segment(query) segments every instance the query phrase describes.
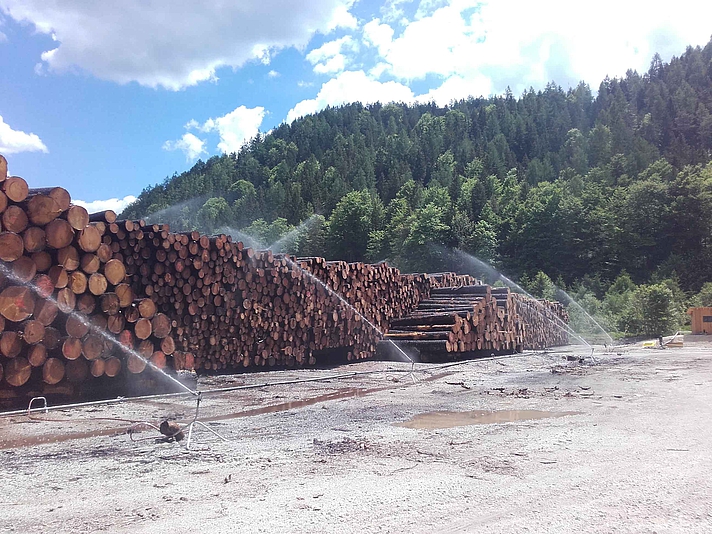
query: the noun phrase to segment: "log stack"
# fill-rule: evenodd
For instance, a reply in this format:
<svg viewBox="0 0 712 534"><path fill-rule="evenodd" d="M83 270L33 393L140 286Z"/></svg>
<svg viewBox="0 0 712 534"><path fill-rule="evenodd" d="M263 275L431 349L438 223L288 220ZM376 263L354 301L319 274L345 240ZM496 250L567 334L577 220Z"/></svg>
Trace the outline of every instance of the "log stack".
<svg viewBox="0 0 712 534"><path fill-rule="evenodd" d="M452 272L444 272L440 273L431 273L427 274L430 286L433 288L449 288L466 286L483 285L482 281L468 274L459 274Z"/></svg>
<svg viewBox="0 0 712 534"><path fill-rule="evenodd" d="M155 329L156 318L146 310L145 299L136 301L125 281L127 268L111 247L112 240L105 234L116 217L111 211L90 216L82 206L72 205L69 193L61 187L30 189L24 179L0 173L0 340L1 396L13 397L13 389L45 393L57 391L76 393L89 380L101 377L123 379L126 372L142 372L146 365L133 351L137 351L148 359L160 361L155 347L162 342L170 345L164 330ZM0 171L6 170L6 160L0 156Z"/></svg>
<svg viewBox="0 0 712 534"><path fill-rule="evenodd" d="M422 361L430 361L520 352L526 349L535 349L566 344L568 340L564 330L556 326L559 321L568 321L564 308L558 303L534 300L511 292L509 288L493 288L487 285L466 285L456 278L437 275L441 279L435 281L429 298L421 300L416 310L400 318L393 319L385 340L378 345L384 355L392 354L393 350L389 345L393 342ZM454 282L454 287L443 286L443 280Z"/></svg>
<svg viewBox="0 0 712 534"><path fill-rule="evenodd" d="M119 219L111 210L89 215L83 207L72 205L69 193L61 188L30 189L22 178L6 176L6 161L0 158L0 396L21 389L44 392L64 388L74 394L91 381L125 381L136 375L146 376L148 368L205 372L251 370L267 367L315 365L330 354L342 354L350 361L374 356L383 336L425 353L470 353L474 351L514 351L553 343L548 327L528 311L526 303L504 289L490 288L471 276L452 273L404 274L382 262L374 265L325 260L319 257L299 258L250 249L226 235L208 236L195 232L172 233L166 225ZM550 313L563 316L557 303L545 303ZM535 332L529 343L528 332Z"/></svg>
<svg viewBox="0 0 712 534"><path fill-rule="evenodd" d="M172 361L172 368L204 371L239 370L256 367L315 365L315 352L345 347L349 360L371 356L390 317L405 313L415 307L428 286L423 275L403 275L385 264L369 265L359 263L327 262L322 258L293 258L287 255L275 255L270 251L255 251L225 235L208 237L195 232L177 234L160 225L147 226L140 221L122 221L110 227L109 237L114 254L126 264L127 282L135 295L152 300L174 329L175 345Z"/></svg>
<svg viewBox="0 0 712 534"><path fill-rule="evenodd" d="M535 300L519 294L514 294L516 312L526 326L526 335L523 346L528 350L538 350L550 347L565 345L569 343L567 327L569 320L568 310L559 302L541 299Z"/></svg>

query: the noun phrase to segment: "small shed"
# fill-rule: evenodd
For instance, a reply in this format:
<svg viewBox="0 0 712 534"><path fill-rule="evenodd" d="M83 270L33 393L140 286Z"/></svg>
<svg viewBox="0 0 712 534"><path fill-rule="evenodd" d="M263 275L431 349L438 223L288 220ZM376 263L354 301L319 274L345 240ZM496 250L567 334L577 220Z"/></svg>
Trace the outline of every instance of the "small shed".
<svg viewBox="0 0 712 534"><path fill-rule="evenodd" d="M687 309L687 314L691 315L691 324L692 334L712 334L712 307L697 307Z"/></svg>

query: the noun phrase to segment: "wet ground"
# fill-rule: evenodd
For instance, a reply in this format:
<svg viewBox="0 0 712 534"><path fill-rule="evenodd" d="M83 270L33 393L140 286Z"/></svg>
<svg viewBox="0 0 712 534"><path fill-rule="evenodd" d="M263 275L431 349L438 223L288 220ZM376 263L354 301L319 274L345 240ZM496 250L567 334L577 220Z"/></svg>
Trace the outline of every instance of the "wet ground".
<svg viewBox="0 0 712 534"><path fill-rule="evenodd" d="M583 349L572 347L558 351L447 366L434 364L416 366L415 384L404 363L368 362L334 369L215 377L200 381L201 390L230 387L233 391L204 395L199 419L229 441L224 441L198 426L189 451L182 442L163 442L154 427L167 417L188 424L195 412L195 400L179 396L0 418L0 532L155 532L173 529L192 532L711 532L712 524L712 339L688 335L683 348L656 350L629 347L607 354L597 350L594 363ZM324 381L300 382L318 377L332 377Z"/></svg>

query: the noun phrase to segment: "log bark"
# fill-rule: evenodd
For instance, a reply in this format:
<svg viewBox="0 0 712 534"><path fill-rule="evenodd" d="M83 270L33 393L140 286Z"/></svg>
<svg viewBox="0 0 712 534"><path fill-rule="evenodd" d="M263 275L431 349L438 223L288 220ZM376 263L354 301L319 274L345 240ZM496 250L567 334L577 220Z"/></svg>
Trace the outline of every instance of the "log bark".
<svg viewBox="0 0 712 534"><path fill-rule="evenodd" d="M97 212L89 215L90 222L105 222L110 224L115 222L117 217L115 212L111 210L104 210L106 211Z"/></svg>

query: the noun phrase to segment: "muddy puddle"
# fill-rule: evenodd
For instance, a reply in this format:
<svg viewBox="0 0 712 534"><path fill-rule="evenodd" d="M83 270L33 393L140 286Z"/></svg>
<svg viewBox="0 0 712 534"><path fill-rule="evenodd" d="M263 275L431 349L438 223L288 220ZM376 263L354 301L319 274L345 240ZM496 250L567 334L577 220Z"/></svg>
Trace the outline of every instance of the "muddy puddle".
<svg viewBox="0 0 712 534"><path fill-rule="evenodd" d="M417 415L409 420L395 425L408 428L428 430L450 428L461 426L492 424L500 424L512 422L556 418L572 415L578 415L582 413L573 411L557 412L533 410L503 410L499 411L470 411L456 412L446 411L430 412Z"/></svg>

